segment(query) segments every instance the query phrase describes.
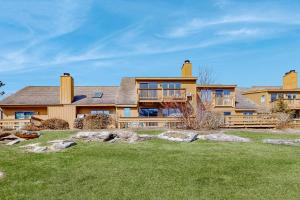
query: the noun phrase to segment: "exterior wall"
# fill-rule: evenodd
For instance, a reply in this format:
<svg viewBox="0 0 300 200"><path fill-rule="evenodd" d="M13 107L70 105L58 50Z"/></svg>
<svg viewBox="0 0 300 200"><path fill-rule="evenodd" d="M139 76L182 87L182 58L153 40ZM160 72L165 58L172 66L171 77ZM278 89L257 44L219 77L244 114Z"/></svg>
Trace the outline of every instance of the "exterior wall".
<svg viewBox="0 0 300 200"><path fill-rule="evenodd" d="M71 104L73 100L74 96L74 81L72 77L71 76L63 75L65 76L61 76L60 83L60 103L63 104Z"/></svg>
<svg viewBox="0 0 300 200"><path fill-rule="evenodd" d="M47 107L33 107L27 106L29 107L2 107L3 115L3 119L15 119L15 112L35 112L37 113L36 117L43 119L47 119Z"/></svg>
<svg viewBox="0 0 300 200"><path fill-rule="evenodd" d="M76 117L76 106L72 105L64 105L62 106L49 106L48 109L48 117L51 118L55 118L62 119L68 122L70 126L70 128L73 128L74 121Z"/></svg>
<svg viewBox="0 0 300 200"><path fill-rule="evenodd" d="M296 89L298 86L298 81L297 72L293 71L289 71L291 72L286 73L284 77L283 78L283 89Z"/></svg>
<svg viewBox="0 0 300 200"><path fill-rule="evenodd" d="M270 107L271 97L269 93L267 92L258 92L254 93L244 94L244 96L245 96L257 104L260 105L264 106L268 108ZM262 96L265 96L265 103L262 103L261 100Z"/></svg>
<svg viewBox="0 0 300 200"><path fill-rule="evenodd" d="M124 110L126 107L117 107L116 114L117 112L117 117L125 117L124 112ZM138 108L136 107L127 107L130 108L130 111L131 117L138 117Z"/></svg>

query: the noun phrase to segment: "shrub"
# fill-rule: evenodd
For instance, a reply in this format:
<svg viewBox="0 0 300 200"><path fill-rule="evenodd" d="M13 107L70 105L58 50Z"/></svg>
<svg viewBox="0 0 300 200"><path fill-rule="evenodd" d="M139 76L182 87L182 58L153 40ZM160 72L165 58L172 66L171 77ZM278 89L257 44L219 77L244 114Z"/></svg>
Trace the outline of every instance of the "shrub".
<svg viewBox="0 0 300 200"><path fill-rule="evenodd" d="M276 128L280 129L284 128L288 128L290 125L291 120L292 122L292 118L291 114L285 113L276 113L275 116L277 120Z"/></svg>
<svg viewBox="0 0 300 200"><path fill-rule="evenodd" d="M27 125L22 128L22 130L31 131L38 131L42 130L42 128L33 124L29 124Z"/></svg>
<svg viewBox="0 0 300 200"><path fill-rule="evenodd" d="M219 129L224 123L224 117L221 113L211 112L205 112L205 113L200 123L200 126L203 128L215 130L215 129Z"/></svg>
<svg viewBox="0 0 300 200"><path fill-rule="evenodd" d="M74 128L79 129L83 129L83 126L84 118L76 118L74 122Z"/></svg>
<svg viewBox="0 0 300 200"><path fill-rule="evenodd" d="M112 123L112 120L110 116L106 114L99 114L95 115L89 115L84 118L83 123L83 128L86 129L105 129L109 127Z"/></svg>
<svg viewBox="0 0 300 200"><path fill-rule="evenodd" d="M42 122L41 127L45 129L60 130L70 129L69 128L69 124L65 120L53 118L52 119L48 119Z"/></svg>

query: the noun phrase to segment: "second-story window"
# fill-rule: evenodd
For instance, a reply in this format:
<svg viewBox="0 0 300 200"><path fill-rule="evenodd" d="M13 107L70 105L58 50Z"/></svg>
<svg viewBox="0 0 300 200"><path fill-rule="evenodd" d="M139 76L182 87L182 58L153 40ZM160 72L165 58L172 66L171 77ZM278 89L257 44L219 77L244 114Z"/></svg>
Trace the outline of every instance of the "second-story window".
<svg viewBox="0 0 300 200"><path fill-rule="evenodd" d="M146 99L157 99L158 95L157 96L158 83L154 82L148 82L146 83L140 83L140 97Z"/></svg>
<svg viewBox="0 0 300 200"><path fill-rule="evenodd" d="M202 89L201 92L201 101L206 103L210 103L212 100L212 90L206 89Z"/></svg>
<svg viewBox="0 0 300 200"><path fill-rule="evenodd" d="M175 82L165 82L163 83L162 84L162 88L164 89L163 94L165 96L181 96L180 92L181 87L181 83Z"/></svg>

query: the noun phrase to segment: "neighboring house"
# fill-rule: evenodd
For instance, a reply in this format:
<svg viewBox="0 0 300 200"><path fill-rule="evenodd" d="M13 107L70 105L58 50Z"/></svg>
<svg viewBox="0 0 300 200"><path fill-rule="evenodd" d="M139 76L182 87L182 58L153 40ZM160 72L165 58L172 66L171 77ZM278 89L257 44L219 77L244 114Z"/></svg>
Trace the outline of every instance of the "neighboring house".
<svg viewBox="0 0 300 200"><path fill-rule="evenodd" d="M32 117L43 120L51 118L57 118L66 120L72 128L75 119L90 114L104 113L109 114L115 119L116 123L115 125L119 128L141 126L164 126L179 122L180 110L171 105L188 103L198 112L200 108L207 107L214 111L222 113L226 116L242 116L254 115L263 111L265 106L260 99L265 98L264 104L270 101L269 98L275 101L273 92L269 95L268 90L248 90L237 88L237 85L197 85L197 77L192 77L192 64L188 59L183 64L180 77L141 77L123 78L119 86L75 86L73 78L70 74L64 73L60 78L60 86L28 86L0 101L0 107L3 113L3 118L0 122L0 127L10 127L19 128L25 124L29 123ZM297 94L296 99L300 90L296 88L294 84L296 72L291 72L286 75L285 81L288 88L279 89L287 92L287 98L294 98L293 94Z"/></svg>
<svg viewBox="0 0 300 200"><path fill-rule="evenodd" d="M243 92L242 94L249 99L250 99L258 105L264 108L265 108L265 112L269 112L274 108L276 107L278 100L282 100L287 104L290 109L295 111L295 117L299 119L300 113L300 89L298 86L298 78L296 70L292 70L288 72L283 76L283 82L282 86L275 87L273 86L261 86L259 87L255 86Z"/></svg>

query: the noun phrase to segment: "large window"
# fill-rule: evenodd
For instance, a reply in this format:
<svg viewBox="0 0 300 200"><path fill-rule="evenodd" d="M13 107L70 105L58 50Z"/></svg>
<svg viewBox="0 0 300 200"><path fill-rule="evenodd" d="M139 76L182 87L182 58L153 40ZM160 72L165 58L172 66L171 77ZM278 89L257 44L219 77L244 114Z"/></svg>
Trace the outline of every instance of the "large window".
<svg viewBox="0 0 300 200"><path fill-rule="evenodd" d="M201 91L201 101L203 102L210 103L212 100L212 92L213 91L204 89L202 90Z"/></svg>
<svg viewBox="0 0 300 200"><path fill-rule="evenodd" d="M181 109L175 108L164 108L163 110L162 108L162 113L164 117L180 117L182 114L180 110Z"/></svg>
<svg viewBox="0 0 300 200"><path fill-rule="evenodd" d="M180 90L178 89L181 89L181 83L175 82L164 82L163 84L162 82L162 87L164 90L163 95L166 96L179 96L177 97L181 96L180 94Z"/></svg>
<svg viewBox="0 0 300 200"><path fill-rule="evenodd" d="M248 111L247 112L243 112L243 115L249 116L254 114L254 112Z"/></svg>
<svg viewBox="0 0 300 200"><path fill-rule="evenodd" d="M264 104L266 100L265 95L262 95L261 98L261 103Z"/></svg>
<svg viewBox="0 0 300 200"><path fill-rule="evenodd" d="M30 119L34 114L35 116L35 112L15 112L15 119Z"/></svg>
<svg viewBox="0 0 300 200"><path fill-rule="evenodd" d="M271 96L271 102L273 102L277 100L278 94L276 93L272 93Z"/></svg>
<svg viewBox="0 0 300 200"><path fill-rule="evenodd" d="M140 108L139 111L139 116L142 117L157 117L158 115L158 109L156 108Z"/></svg>
<svg viewBox="0 0 300 200"><path fill-rule="evenodd" d="M287 95L287 99L292 100L292 99L296 99L297 98L297 94L287 94L286 97Z"/></svg>
<svg viewBox="0 0 300 200"><path fill-rule="evenodd" d="M140 97L146 99L157 99L158 97L157 93L158 83L154 82L149 82L147 83L140 83Z"/></svg>

